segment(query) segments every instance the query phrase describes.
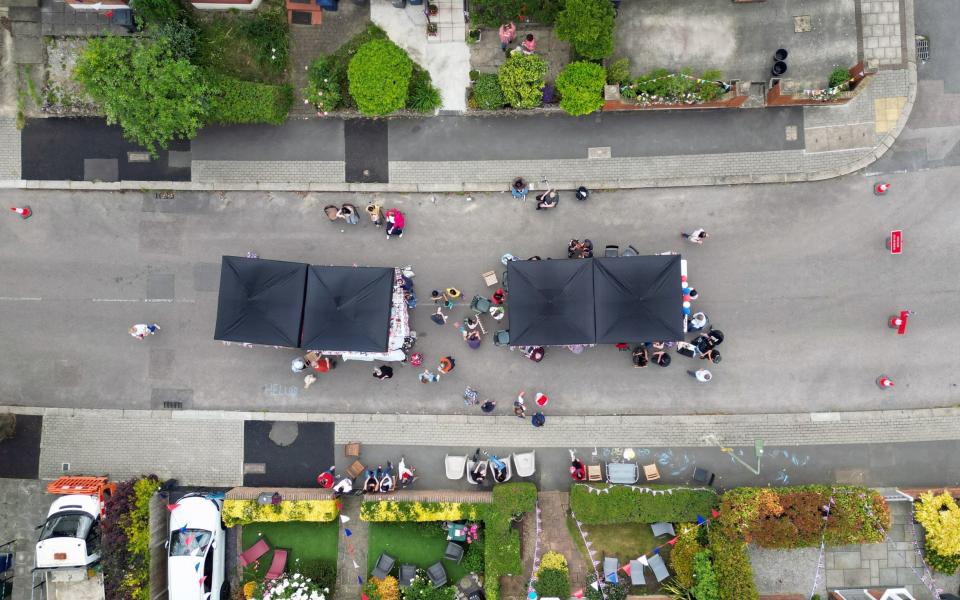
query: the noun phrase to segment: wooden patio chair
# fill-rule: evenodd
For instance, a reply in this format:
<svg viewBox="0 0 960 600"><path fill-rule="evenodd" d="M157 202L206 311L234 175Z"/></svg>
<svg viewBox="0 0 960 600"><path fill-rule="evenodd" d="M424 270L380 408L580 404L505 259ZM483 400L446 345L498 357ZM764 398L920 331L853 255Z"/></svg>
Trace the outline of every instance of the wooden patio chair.
<svg viewBox="0 0 960 600"><path fill-rule="evenodd" d="M345 445L344 452L345 456L358 458L361 453L361 442L350 442Z"/></svg>
<svg viewBox="0 0 960 600"><path fill-rule="evenodd" d="M602 469L600 465L587 465L587 475L588 481L593 482L597 482L602 481Z"/></svg>
<svg viewBox="0 0 960 600"><path fill-rule="evenodd" d="M646 481L651 481L660 479L660 475L656 464L651 464L643 466Z"/></svg>
<svg viewBox="0 0 960 600"><path fill-rule="evenodd" d="M347 475L352 479L354 479L364 472L366 468L359 460L355 460L346 470Z"/></svg>

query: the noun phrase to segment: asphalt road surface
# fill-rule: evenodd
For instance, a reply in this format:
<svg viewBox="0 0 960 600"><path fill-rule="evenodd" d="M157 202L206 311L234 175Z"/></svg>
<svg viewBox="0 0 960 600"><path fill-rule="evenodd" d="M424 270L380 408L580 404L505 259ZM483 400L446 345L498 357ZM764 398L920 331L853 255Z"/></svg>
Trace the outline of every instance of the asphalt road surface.
<svg viewBox="0 0 960 600"><path fill-rule="evenodd" d="M858 175L814 184L599 192L579 204L565 191L557 210L541 212L504 194L377 196L406 211L408 224L403 240L390 240L368 223L342 229L324 219L323 205L350 200L363 207L370 195L271 193L177 193L175 200L157 201L152 193L15 191L3 194L7 205L30 203L37 214L27 222L10 215L0 221L0 393L3 404L75 407L150 408L175 399L185 408L365 412L456 413L478 410L464 406L460 393L469 384L507 411L518 390L544 391L552 398L548 414L661 414L819 411L932 407L958 403L958 342L956 257L960 246L960 205L954 201L957 168L891 176L892 192L874 197L870 180ZM634 244L642 253L682 250L701 299L696 303L727 336L713 382L701 385L685 373L704 364L676 355L670 368L632 369L629 354L598 346L579 355L551 348L540 365L487 341L477 352L467 349L453 324L469 312L465 305L454 310L449 324L440 328L430 321L429 290L456 285L466 296L493 291L482 286L481 272L501 268L502 253L562 257L570 237L589 237L597 244ZM374 380L369 363L347 362L306 390L288 365L298 351L223 345L213 340L220 256L245 254L250 249L266 258L340 265L414 265L419 304L412 319L429 366L448 353L457 358L457 370L437 384L420 385L412 368L398 367L393 380ZM885 323L900 308L917 311L905 336L899 338ZM142 342L129 337L127 327L137 322L159 322L161 333ZM678 232L700 225L713 235L702 248L684 244ZM889 230L904 229L904 255L891 256L883 246ZM881 373L894 378L896 388L882 392L874 382Z"/></svg>

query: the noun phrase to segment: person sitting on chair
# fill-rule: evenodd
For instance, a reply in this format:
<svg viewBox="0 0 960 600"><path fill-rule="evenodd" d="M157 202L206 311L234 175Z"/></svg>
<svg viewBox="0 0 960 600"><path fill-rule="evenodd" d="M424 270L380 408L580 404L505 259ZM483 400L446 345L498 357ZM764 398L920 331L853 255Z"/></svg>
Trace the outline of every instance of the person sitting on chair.
<svg viewBox="0 0 960 600"><path fill-rule="evenodd" d="M571 463L570 472L572 478L577 481L584 481L586 478L586 473L585 466L581 460L577 458L574 458Z"/></svg>
<svg viewBox="0 0 960 600"><path fill-rule="evenodd" d="M559 194L555 191L549 190L537 196L537 200L538 200L536 208L538 210L548 209L556 207L559 199Z"/></svg>

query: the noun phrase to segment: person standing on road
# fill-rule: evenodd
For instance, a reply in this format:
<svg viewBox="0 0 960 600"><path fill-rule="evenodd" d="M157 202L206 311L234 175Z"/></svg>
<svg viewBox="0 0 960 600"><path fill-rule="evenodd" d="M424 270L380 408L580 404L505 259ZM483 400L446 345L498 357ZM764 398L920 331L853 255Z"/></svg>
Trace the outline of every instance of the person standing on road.
<svg viewBox="0 0 960 600"><path fill-rule="evenodd" d="M698 382L705 383L710 382L713 378L712 374L709 370L705 369L700 369L695 371L691 370L687 370L688 374L697 379Z"/></svg>
<svg viewBox="0 0 960 600"><path fill-rule="evenodd" d="M387 365L382 365L377 367L373 371L373 376L378 379L381 380L392 378L393 374L393 368Z"/></svg>
<svg viewBox="0 0 960 600"><path fill-rule="evenodd" d="M686 237L689 242L700 245L706 240L709 236L703 228L699 228L690 233L682 233L683 236Z"/></svg>
<svg viewBox="0 0 960 600"><path fill-rule="evenodd" d="M533 427L538 428L544 426L545 422L545 417L542 412L538 412L533 415L531 421Z"/></svg>
<svg viewBox="0 0 960 600"><path fill-rule="evenodd" d="M128 333L139 340L143 340L148 335L153 335L160 330L159 326L155 323L150 324L135 324L129 328Z"/></svg>
<svg viewBox="0 0 960 600"><path fill-rule="evenodd" d="M455 367L455 361L453 357L449 356L445 356L440 359L440 362L438 368L439 373L446 375L450 373Z"/></svg>
<svg viewBox="0 0 960 600"><path fill-rule="evenodd" d="M514 412L517 417L521 418L525 418L525 413L524 392L520 392L517 398L514 402Z"/></svg>
<svg viewBox="0 0 960 600"><path fill-rule="evenodd" d="M493 412L496 407L496 401L492 400L486 400L480 407L483 412L488 414Z"/></svg>

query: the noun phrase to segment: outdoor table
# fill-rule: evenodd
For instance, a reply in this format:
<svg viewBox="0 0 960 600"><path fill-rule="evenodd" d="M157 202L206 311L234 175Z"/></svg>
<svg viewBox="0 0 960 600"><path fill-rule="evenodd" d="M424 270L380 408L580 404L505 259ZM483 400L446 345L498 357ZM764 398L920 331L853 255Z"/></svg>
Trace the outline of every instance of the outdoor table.
<svg viewBox="0 0 960 600"><path fill-rule="evenodd" d="M467 533L467 529L465 525L457 523L449 524L447 540L450 541L462 542L466 540Z"/></svg>

